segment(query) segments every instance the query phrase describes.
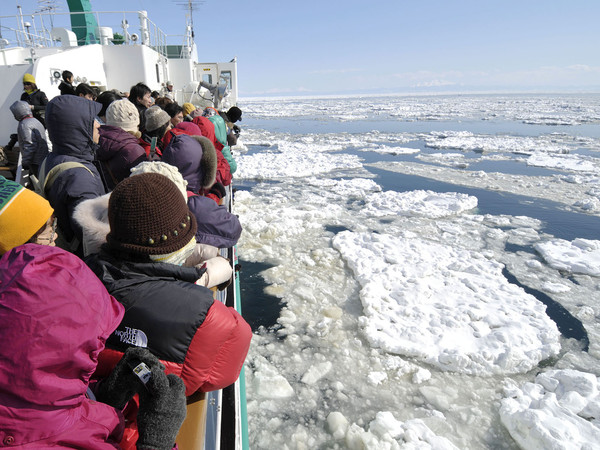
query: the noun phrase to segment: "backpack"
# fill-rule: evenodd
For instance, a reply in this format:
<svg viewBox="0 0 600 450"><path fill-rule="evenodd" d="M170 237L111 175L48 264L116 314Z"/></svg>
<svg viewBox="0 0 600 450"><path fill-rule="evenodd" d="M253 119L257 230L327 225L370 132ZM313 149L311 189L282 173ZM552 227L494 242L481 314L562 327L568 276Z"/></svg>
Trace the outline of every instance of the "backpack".
<svg viewBox="0 0 600 450"><path fill-rule="evenodd" d="M39 173L39 180L34 176L30 174L30 179L33 185L35 192L47 199L47 193L60 174L70 169L81 167L86 169L90 174L94 175L90 169L81 163L72 161L61 163L55 166L46 174L46 167L47 157L40 166ZM70 242L65 240L61 241L63 236L59 228L59 240L57 240L57 246L69 251L74 252L80 247L80 240L75 236Z"/></svg>
<svg viewBox="0 0 600 450"><path fill-rule="evenodd" d="M64 162L54 166L46 175L46 165L47 159L45 159L40 166L39 173L39 179L32 175L30 176L35 192L45 198L47 198L46 194L49 190L60 174L69 169L80 167L84 168L93 175L93 172L87 167L81 163L73 161Z"/></svg>

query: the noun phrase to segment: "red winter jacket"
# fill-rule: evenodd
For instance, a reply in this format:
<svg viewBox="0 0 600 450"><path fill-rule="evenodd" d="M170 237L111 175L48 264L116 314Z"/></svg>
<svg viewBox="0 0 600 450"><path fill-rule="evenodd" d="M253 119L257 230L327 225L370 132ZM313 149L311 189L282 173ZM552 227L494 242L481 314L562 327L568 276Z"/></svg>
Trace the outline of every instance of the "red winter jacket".
<svg viewBox="0 0 600 450"><path fill-rule="evenodd" d="M238 378L248 350L252 334L249 325L233 308L229 308L213 298L213 292L194 283L204 273L199 269L160 263L135 263L118 260L107 254L102 253L90 256L86 261L112 295L125 306L125 316L116 331L108 338L105 349L100 356L96 376L102 377L109 373L129 346L145 346L164 363L168 373L175 373L182 378L186 386L186 396L198 391L205 392L220 389L232 384Z"/></svg>
<svg viewBox="0 0 600 450"><path fill-rule="evenodd" d="M166 148L174 136L184 134L192 136L202 136L202 133L199 127L195 124L191 122L181 122L165 134L162 140L163 148Z"/></svg>
<svg viewBox="0 0 600 450"><path fill-rule="evenodd" d="M93 254L85 260L107 288L125 307L125 315L114 333L107 339L106 348L98 357L98 368L93 377L105 378L118 362L127 348L131 346L147 347L166 366L166 373L173 373L181 377L185 384L187 396L197 391L206 392L229 386L237 380L248 351L252 334L249 326L238 312L213 299L212 291L193 283L203 274L203 270L163 263L136 263L116 259L106 253ZM134 449L137 438L137 426L134 420L137 413L137 404L131 401L124 412L128 422L121 445L125 450Z"/></svg>

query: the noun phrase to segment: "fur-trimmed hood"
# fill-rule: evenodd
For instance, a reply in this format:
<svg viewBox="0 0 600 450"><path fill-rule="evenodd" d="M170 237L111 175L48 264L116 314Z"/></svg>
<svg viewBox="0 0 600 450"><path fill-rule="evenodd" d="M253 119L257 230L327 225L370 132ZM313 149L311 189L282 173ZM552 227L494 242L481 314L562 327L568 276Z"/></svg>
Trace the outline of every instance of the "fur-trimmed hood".
<svg viewBox="0 0 600 450"><path fill-rule="evenodd" d="M167 147L163 150L162 161L177 167L185 179L188 183L188 190L196 193L203 189L208 189L214 184L216 176L217 164L217 158L216 151L213 144L206 138L202 136L198 136L178 135L173 138Z"/></svg>
<svg viewBox="0 0 600 450"><path fill-rule="evenodd" d="M102 244L106 243L106 237L110 230L108 218L108 205L110 197L110 193L98 197L84 201L78 204L73 213L73 218L83 230L83 246L84 256L99 252Z"/></svg>

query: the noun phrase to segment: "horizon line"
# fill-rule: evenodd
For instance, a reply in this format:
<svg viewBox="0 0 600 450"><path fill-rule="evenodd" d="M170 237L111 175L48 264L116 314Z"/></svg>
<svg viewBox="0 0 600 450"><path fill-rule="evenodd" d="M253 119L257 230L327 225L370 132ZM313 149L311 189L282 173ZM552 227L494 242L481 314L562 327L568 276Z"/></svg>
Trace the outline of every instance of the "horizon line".
<svg viewBox="0 0 600 450"><path fill-rule="evenodd" d="M257 94L245 96L243 95L238 95L238 100L251 100L258 99L262 100L269 99L284 99L288 98L305 99L309 99L351 97L382 97L405 96L432 96L455 95L596 95L600 94L600 88L588 90L474 90L452 91L418 92L403 91L393 92L354 92L329 94L317 93L307 93Z"/></svg>

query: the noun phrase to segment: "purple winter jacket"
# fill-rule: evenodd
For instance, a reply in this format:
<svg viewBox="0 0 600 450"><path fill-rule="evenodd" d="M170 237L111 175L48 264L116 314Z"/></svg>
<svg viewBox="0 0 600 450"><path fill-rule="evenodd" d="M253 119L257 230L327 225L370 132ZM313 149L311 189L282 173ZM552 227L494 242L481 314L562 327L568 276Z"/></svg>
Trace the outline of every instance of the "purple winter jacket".
<svg viewBox="0 0 600 450"><path fill-rule="evenodd" d="M99 354L104 348L106 340L119 324L124 314L124 307L108 293L105 287L89 268L79 258L59 248L34 244L24 244L5 253L0 260L0 343L0 409L0 446L34 449L59 448L118 449L124 428L124 420L120 412L108 405L91 400L86 396L89 380L96 368Z"/></svg>
<svg viewBox="0 0 600 450"><path fill-rule="evenodd" d="M100 126L100 136L99 147L96 153L96 158L101 164L102 169L106 185L109 190L113 190L117 183L128 177L131 169L141 162L148 160L145 150L138 144L138 138L118 127L107 125Z"/></svg>
<svg viewBox="0 0 600 450"><path fill-rule="evenodd" d="M188 183L187 189L192 193L196 193L200 190L212 186L215 180L217 164L216 152L213 145L207 138L195 136L179 135L174 137L163 151L162 161L177 167L183 177ZM196 218L198 226L196 237L198 243L206 244L221 248L227 248L236 244L242 232L242 228L237 216L228 212L226 207L217 205L215 201L207 197L199 195L188 194L188 206Z"/></svg>
<svg viewBox="0 0 600 450"><path fill-rule="evenodd" d="M237 216L228 212L225 206L218 206L215 201L210 198L198 195L188 197L188 206L190 210L196 218L198 226L196 234L196 239L197 243L207 244L220 248L228 248L233 246L237 243L242 231L241 225Z"/></svg>

